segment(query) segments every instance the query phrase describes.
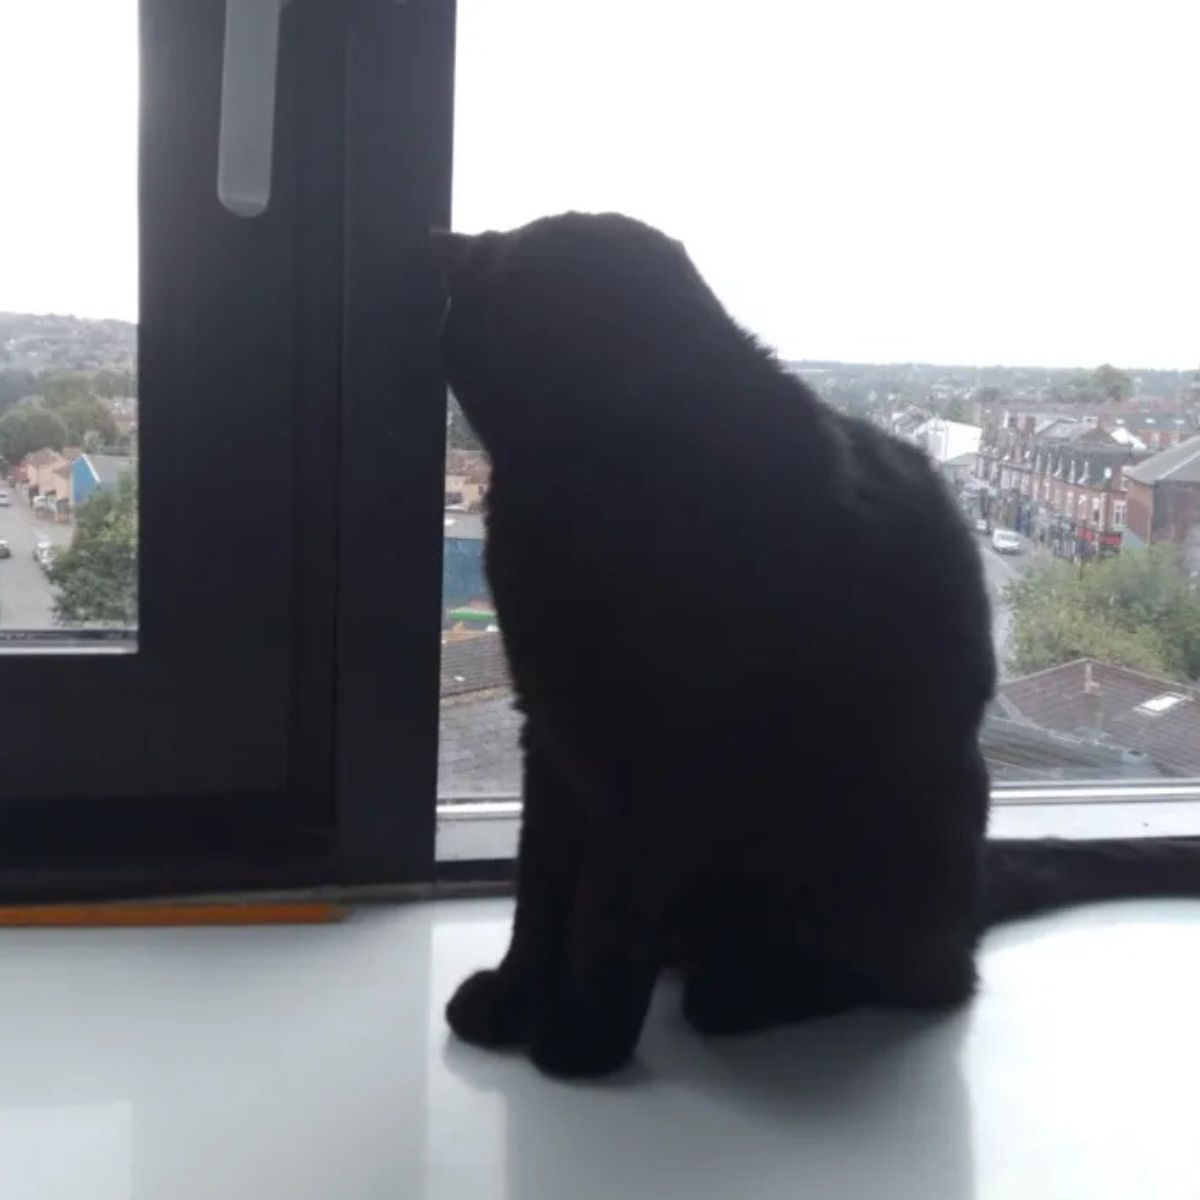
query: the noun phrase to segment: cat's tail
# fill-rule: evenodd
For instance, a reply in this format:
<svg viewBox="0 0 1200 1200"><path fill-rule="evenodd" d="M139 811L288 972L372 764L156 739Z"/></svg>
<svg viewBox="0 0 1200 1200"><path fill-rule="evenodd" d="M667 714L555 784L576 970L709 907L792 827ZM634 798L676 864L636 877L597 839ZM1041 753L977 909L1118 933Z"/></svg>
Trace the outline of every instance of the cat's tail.
<svg viewBox="0 0 1200 1200"><path fill-rule="evenodd" d="M1158 896L1200 896L1200 838L1141 838L1092 840L1022 839L989 841L986 845L978 928L980 932L1005 921L1076 904L1111 899Z"/></svg>

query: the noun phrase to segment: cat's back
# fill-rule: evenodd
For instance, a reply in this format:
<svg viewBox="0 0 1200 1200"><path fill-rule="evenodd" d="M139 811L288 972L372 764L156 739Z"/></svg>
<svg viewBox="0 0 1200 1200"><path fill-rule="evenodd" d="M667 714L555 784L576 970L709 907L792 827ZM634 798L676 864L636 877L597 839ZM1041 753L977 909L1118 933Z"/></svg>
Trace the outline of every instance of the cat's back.
<svg viewBox="0 0 1200 1200"><path fill-rule="evenodd" d="M993 683L987 604L976 550L942 483L922 453L867 423L836 414L776 365L759 359L744 369L709 370L680 378L682 421L636 429L598 428L579 450L547 461L536 488L513 486L498 472L491 500L488 563L517 676L538 687L556 679L569 688L590 677L604 703L636 693L652 709L669 697L673 712L694 704L718 712L726 699L752 689L763 695L809 695L821 691L823 677L844 696L892 693L902 686L943 690L948 704L985 699Z"/></svg>

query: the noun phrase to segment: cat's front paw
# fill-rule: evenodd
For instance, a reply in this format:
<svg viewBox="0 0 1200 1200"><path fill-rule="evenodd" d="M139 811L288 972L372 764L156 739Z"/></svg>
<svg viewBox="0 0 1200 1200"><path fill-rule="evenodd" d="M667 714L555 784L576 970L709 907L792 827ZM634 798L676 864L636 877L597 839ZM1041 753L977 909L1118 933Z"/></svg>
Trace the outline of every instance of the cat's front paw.
<svg viewBox="0 0 1200 1200"><path fill-rule="evenodd" d="M499 970L482 970L467 978L459 987L447 1005L446 1016L453 1031L466 1042L487 1047L500 1047L517 1045L525 1041L528 1033L528 998L526 992L509 974Z"/></svg>
<svg viewBox="0 0 1200 1200"><path fill-rule="evenodd" d="M580 997L575 1004L565 1004L561 995L553 1002L541 1007L536 1016L529 1049L530 1058L538 1069L551 1076L563 1078L597 1078L616 1072L631 1061L636 1047L638 1028L616 1019L614 1014L593 1009Z"/></svg>

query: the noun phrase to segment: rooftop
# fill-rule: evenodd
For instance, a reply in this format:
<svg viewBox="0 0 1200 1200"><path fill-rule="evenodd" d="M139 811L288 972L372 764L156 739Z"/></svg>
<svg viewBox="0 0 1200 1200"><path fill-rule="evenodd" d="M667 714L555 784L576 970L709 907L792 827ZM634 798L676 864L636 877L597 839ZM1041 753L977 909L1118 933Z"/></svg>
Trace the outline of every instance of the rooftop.
<svg viewBox="0 0 1200 1200"><path fill-rule="evenodd" d="M128 456L97 454L86 454L82 456L90 468L93 475L102 486L110 486L115 484L121 474L132 469L133 465L132 459Z"/></svg>
<svg viewBox="0 0 1200 1200"><path fill-rule="evenodd" d="M483 633L444 642L442 648L440 693L443 699L468 693L509 687L509 679L501 636L497 633Z"/></svg>
<svg viewBox="0 0 1200 1200"><path fill-rule="evenodd" d="M1002 686L981 727L980 743L993 782L1054 781L1076 778L1139 779L1200 775L1200 693L1191 688L1118 667L1082 660L1012 680ZM500 636L492 633L446 643L443 647L440 720L439 791L443 796L464 798L482 794L518 794L520 789L519 715L514 709Z"/></svg>
<svg viewBox="0 0 1200 1200"><path fill-rule="evenodd" d="M1006 717L1024 728L1066 735L1095 747L1121 750L1125 755L1145 755L1160 774L1175 777L1200 775L1200 692L1190 686L1110 664L1081 659L1005 682L999 689L998 704ZM1177 702L1167 703L1165 697L1180 697Z"/></svg>
<svg viewBox="0 0 1200 1200"><path fill-rule="evenodd" d="M1144 484L1154 484L1168 479L1175 482L1200 483L1200 437L1192 437L1169 449L1155 455L1125 472L1126 476Z"/></svg>

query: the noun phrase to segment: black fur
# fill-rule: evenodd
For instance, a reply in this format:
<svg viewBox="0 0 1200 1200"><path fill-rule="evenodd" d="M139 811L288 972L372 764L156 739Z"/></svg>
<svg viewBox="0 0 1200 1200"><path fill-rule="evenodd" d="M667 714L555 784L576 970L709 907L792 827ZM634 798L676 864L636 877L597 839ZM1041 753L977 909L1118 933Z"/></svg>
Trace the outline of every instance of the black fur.
<svg viewBox="0 0 1200 1200"><path fill-rule="evenodd" d="M525 803L513 941L501 966L466 980L447 1009L452 1028L470 1042L523 1045L547 1072L583 1076L614 1070L633 1053L656 976L669 959L685 973L684 1014L701 1032L732 1033L871 1003L924 1007L957 1004L972 992L978 930L1001 911L982 897L988 781L975 736L995 679L986 594L974 543L922 454L870 426L832 412L729 319L678 243L627 217L566 214L505 234L437 238L451 297L441 347L452 388L493 459L486 563L525 726Z"/></svg>

